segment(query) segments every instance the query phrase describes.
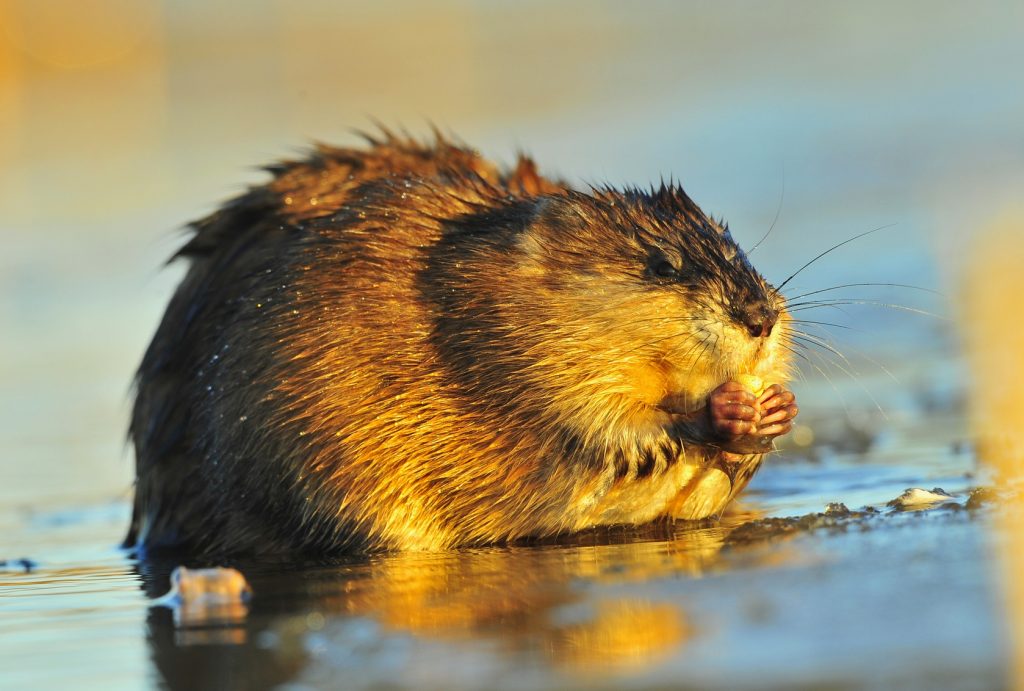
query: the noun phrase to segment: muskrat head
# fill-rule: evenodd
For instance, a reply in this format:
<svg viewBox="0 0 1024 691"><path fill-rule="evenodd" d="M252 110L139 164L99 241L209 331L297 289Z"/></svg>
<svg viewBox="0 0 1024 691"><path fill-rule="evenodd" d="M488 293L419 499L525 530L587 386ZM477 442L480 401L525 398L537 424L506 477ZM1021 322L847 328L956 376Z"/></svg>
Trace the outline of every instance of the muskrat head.
<svg viewBox="0 0 1024 691"><path fill-rule="evenodd" d="M651 192L599 190L589 194L571 192L510 202L510 206L452 221L419 283L437 318L431 336L439 362L445 363L448 376L471 405L497 412L505 419L542 420L602 434L664 422L667 412L686 412L702 406L709 392L738 373L751 373L773 382L783 382L786 366L784 302L751 265L724 227L708 218L678 187L668 186Z"/></svg>
<svg viewBox="0 0 1024 691"><path fill-rule="evenodd" d="M508 323L530 342L519 374L528 378L535 395L543 390L549 405L574 414L628 422L666 410L681 412L698 408L712 389L737 374L752 373L772 381L782 381L786 364L784 301L754 268L724 226L709 219L678 186L665 186L652 192L599 190L591 194L573 193L541 200L533 221L519 234L510 274L497 279L506 285L506 301L518 306Z"/></svg>

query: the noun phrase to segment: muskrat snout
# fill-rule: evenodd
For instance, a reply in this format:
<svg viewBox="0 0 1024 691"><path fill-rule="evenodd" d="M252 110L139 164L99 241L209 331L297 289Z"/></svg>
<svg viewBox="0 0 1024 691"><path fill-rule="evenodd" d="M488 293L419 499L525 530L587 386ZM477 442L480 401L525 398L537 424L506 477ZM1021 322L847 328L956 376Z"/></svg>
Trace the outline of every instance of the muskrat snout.
<svg viewBox="0 0 1024 691"><path fill-rule="evenodd" d="M762 338L770 336L773 328L778 319L778 311L762 302L758 302L747 306L740 318L741 323L747 328L751 336L756 338L760 337Z"/></svg>

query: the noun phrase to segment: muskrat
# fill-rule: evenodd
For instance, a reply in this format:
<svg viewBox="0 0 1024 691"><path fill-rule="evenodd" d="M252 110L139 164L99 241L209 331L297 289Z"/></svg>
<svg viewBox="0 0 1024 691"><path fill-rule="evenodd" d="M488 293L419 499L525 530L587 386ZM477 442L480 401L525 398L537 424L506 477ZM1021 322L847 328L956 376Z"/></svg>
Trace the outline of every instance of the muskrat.
<svg viewBox="0 0 1024 691"><path fill-rule="evenodd" d="M359 149L320 146L307 158L270 166L273 177L192 226L194 234L177 255L191 261L140 366L130 432L138 459L134 512L126 543L141 552L173 550L199 555L342 552L397 549L432 550L555 535L599 525L645 523L664 516L694 520L717 515L749 481L775 437L789 431L798 407L785 386L790 368L785 301L752 266L724 224L707 217L679 186L581 191L542 176L526 156L504 171L464 146L440 136L431 144L384 132ZM771 383L760 395L734 380L744 373Z"/></svg>

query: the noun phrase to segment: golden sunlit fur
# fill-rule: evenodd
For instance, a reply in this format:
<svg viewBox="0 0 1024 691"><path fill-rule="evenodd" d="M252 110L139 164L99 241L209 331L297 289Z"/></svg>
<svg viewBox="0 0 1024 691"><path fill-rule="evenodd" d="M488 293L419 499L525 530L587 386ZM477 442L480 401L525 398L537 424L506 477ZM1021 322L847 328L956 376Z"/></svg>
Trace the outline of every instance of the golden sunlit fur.
<svg viewBox="0 0 1024 691"><path fill-rule="evenodd" d="M321 148L312 160L275 167L276 177L202 222L183 254L193 262L142 365L132 429L140 468L131 542L154 548L183 547L197 552L336 551L351 549L434 550L574 531L600 524L642 523L667 515L693 520L718 514L746 484L762 458L729 456L713 445L693 443L679 425L680 416L699 410L715 387L743 372L782 384L789 375L782 299L763 281L721 225L707 218L680 189L577 192L539 177L528 158L509 174L443 139L432 147L389 136L364 150ZM756 302L781 314L769 337L753 337L736 316ZM676 267L670 279L651 273L658 263Z"/></svg>

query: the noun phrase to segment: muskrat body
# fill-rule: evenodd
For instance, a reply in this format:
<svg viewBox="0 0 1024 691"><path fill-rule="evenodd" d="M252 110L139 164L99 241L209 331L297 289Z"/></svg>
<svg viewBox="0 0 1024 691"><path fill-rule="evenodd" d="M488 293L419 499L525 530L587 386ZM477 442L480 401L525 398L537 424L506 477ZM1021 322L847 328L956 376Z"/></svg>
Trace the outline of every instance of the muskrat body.
<svg viewBox="0 0 1024 691"><path fill-rule="evenodd" d="M441 137L431 146L385 133L363 149L319 148L309 159L274 165L272 182L252 189L194 226L194 235L179 253L192 263L140 365L131 428L137 459L136 498L128 543L144 551L177 550L199 555L448 548L575 531L595 525L647 522L664 515L692 520L718 514L748 482L773 437L788 431L797 406L784 388L789 366L783 301L751 266L724 227L706 216L679 188L576 191L540 176L528 158L506 172ZM773 386L758 396L729 379L752 372Z"/></svg>

